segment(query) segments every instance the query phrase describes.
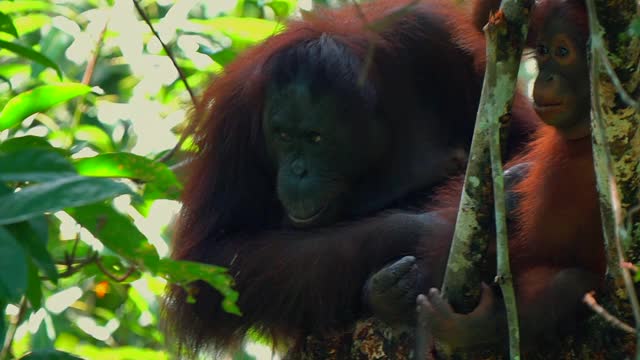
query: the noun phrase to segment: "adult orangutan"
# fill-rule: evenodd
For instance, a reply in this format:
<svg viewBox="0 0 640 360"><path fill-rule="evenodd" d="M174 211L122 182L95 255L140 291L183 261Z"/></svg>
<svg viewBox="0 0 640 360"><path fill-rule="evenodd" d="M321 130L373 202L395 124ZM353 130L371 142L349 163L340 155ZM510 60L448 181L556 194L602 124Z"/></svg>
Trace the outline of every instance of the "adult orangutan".
<svg viewBox="0 0 640 360"><path fill-rule="evenodd" d="M440 235L430 230L437 217L420 211L436 186L463 167L475 119L484 68L484 38L471 21L468 12L447 1L383 0L335 10L320 10L289 23L286 30L239 56L204 93L201 107L197 109L195 138L199 149L191 164L172 253L174 259L198 261L228 267L240 295L238 302L243 316L228 315L219 307L220 295L201 281L189 286L196 303L188 301L188 291L175 285L169 290L165 308L169 334L188 350L197 351L210 346L226 350L241 342L250 328L278 342L295 341L306 335L344 330L369 312L362 304L362 288L368 276L396 258L416 253L416 247L425 234ZM535 126L537 116L520 96L513 111L513 136L508 152L513 154Z"/></svg>

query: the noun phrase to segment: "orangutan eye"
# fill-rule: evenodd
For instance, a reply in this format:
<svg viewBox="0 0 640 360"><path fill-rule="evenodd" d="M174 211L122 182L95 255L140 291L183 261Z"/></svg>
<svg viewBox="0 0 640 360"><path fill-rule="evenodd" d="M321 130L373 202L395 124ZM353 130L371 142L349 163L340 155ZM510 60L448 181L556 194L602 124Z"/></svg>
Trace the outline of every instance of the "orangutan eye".
<svg viewBox="0 0 640 360"><path fill-rule="evenodd" d="M555 55L558 57L565 57L569 55L569 51L566 47L562 46L559 46L556 50Z"/></svg>
<svg viewBox="0 0 640 360"><path fill-rule="evenodd" d="M536 54L539 56L544 56L548 55L548 49L546 46L542 45L538 45L536 48Z"/></svg>

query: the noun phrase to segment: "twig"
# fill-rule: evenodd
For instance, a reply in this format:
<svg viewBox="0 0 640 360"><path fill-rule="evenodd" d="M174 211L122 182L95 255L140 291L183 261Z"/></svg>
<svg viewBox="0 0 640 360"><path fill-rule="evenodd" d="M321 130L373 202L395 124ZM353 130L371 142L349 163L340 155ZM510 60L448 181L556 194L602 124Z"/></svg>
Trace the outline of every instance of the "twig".
<svg viewBox="0 0 640 360"><path fill-rule="evenodd" d="M69 277L76 273L86 266L96 261L98 256L97 252L86 258L75 263L70 263L68 259L65 259L65 265L68 267L65 271L59 274L59 277L64 278Z"/></svg>
<svg viewBox="0 0 640 360"><path fill-rule="evenodd" d="M14 319L10 324L2 349L0 352L0 360L8 359L10 354L13 342L18 326L22 322L27 310L27 301L26 297L23 297L20 302L19 310L17 315Z"/></svg>
<svg viewBox="0 0 640 360"><path fill-rule="evenodd" d="M91 79L95 69L100 53L100 51L104 42L104 39L108 25L108 21L106 21L100 33L97 41L95 45L94 50L87 64L81 83L85 85L90 85ZM85 96L79 98L78 102L73 115L73 128L77 127L80 123L85 106L84 102Z"/></svg>
<svg viewBox="0 0 640 360"><path fill-rule="evenodd" d="M164 43L159 34L155 29L150 20L140 5L138 0L132 0L133 3L138 13L152 32L154 36L159 42L178 73L180 79L184 84L187 91L191 99L193 105L197 107L198 102L196 97L186 78L184 73L178 64L170 48ZM167 153L157 160L159 162L165 162L171 158L179 150L189 134L195 129L195 122L191 122L183 132L180 137L176 145Z"/></svg>
<svg viewBox="0 0 640 360"><path fill-rule="evenodd" d="M159 34L154 27L151 22L149 18L144 11L140 5L138 0L132 0L135 7L139 15L140 15L161 45L163 49L167 55L177 71L180 79L184 83L185 87L189 94L194 105L198 103L194 93L189 85L185 75L175 59L175 58L170 48L164 43Z"/></svg>
<svg viewBox="0 0 640 360"><path fill-rule="evenodd" d="M107 28L108 28L109 21L106 21L99 35L98 40L94 49L92 56L88 62L82 80L82 84L89 85L91 82L92 77L94 73L97 62L100 54Z"/></svg>
<svg viewBox="0 0 640 360"><path fill-rule="evenodd" d="M115 275L113 274L104 266L99 258L96 258L95 262L98 267L101 271L104 274L111 279L117 282L122 282L124 281L135 272L136 268L132 266L128 268L126 273L120 276Z"/></svg>
<svg viewBox="0 0 640 360"><path fill-rule="evenodd" d="M600 44L598 47L594 49L594 54L598 55L605 69L622 101L626 103L629 106L640 112L640 102L634 100L628 92L624 88L621 82L609 60L606 53ZM601 44L603 42L598 42Z"/></svg>
<svg viewBox="0 0 640 360"><path fill-rule="evenodd" d="M636 330L631 326L625 323L610 313L597 302L593 292L589 292L583 296L583 302L593 311L614 327L619 329L630 334L637 335Z"/></svg>

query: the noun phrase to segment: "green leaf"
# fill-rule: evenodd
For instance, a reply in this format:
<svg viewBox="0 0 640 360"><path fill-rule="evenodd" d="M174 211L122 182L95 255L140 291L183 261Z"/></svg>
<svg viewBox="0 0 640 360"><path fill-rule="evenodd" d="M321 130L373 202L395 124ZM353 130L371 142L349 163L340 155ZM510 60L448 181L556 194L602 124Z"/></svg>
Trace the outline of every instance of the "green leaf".
<svg viewBox="0 0 640 360"><path fill-rule="evenodd" d="M34 309L38 309L42 307L42 295L43 297L42 288L42 282L39 277L38 269L32 262L28 262L28 283L26 292L26 296L30 303Z"/></svg>
<svg viewBox="0 0 640 360"><path fill-rule="evenodd" d="M182 186L171 169L168 168L165 164L153 161L147 158L129 153L112 153L110 154L102 154L94 157L77 160L75 164L77 171L82 175L100 177L117 177L133 179L145 183L145 199L153 198L178 199L182 190Z"/></svg>
<svg viewBox="0 0 640 360"><path fill-rule="evenodd" d="M14 152L16 151L34 148L42 148L54 150L58 152L63 152L63 150L58 148L54 148L47 140L41 137L28 135L30 136L24 136L11 138L5 141L0 143L0 152Z"/></svg>
<svg viewBox="0 0 640 360"><path fill-rule="evenodd" d="M36 148L32 148L19 151L6 153L0 152L0 181L15 181L22 182L26 181L35 182L43 182L77 175L75 168L68 159L52 149Z"/></svg>
<svg viewBox="0 0 640 360"><path fill-rule="evenodd" d="M19 302L21 297L25 292L27 288L27 282L28 272L26 255L24 250L18 243L14 236L4 227L0 227L0 301L7 300L15 303Z"/></svg>
<svg viewBox="0 0 640 360"><path fill-rule="evenodd" d="M294 13L297 7L297 0L272 0L265 4L265 6L269 6L274 12L277 17L281 19L288 17Z"/></svg>
<svg viewBox="0 0 640 360"><path fill-rule="evenodd" d="M28 354L18 359L21 360L83 360L82 358L78 357L66 352L55 350L43 350L39 351L35 351Z"/></svg>
<svg viewBox="0 0 640 360"><path fill-rule="evenodd" d="M49 15L44 13L32 13L27 15L22 14L14 19L14 24L17 30L17 32L23 36L37 30L39 30L46 25L50 24L53 18Z"/></svg>
<svg viewBox="0 0 640 360"><path fill-rule="evenodd" d="M46 217L42 216L31 219L28 221L9 225L8 228L30 256L35 263L52 282L57 282L58 278L58 272L53 259L47 249L47 245L49 233L48 224Z"/></svg>
<svg viewBox="0 0 640 360"><path fill-rule="evenodd" d="M81 225L88 230L108 248L133 263L143 266L152 268L155 267L158 260L158 255L155 249L133 223L133 219L117 211L112 206L99 203L72 209L66 211Z"/></svg>
<svg viewBox="0 0 640 360"><path fill-rule="evenodd" d="M47 212L51 212L73 207L94 203L120 195L133 193L127 185L109 179L93 178L77 176L68 178L59 179L49 182L33 185L11 194L0 196L0 224L6 224L18 222L34 217Z"/></svg>
<svg viewBox="0 0 640 360"><path fill-rule="evenodd" d="M0 130L4 130L12 127L18 124L27 117L33 114L47 110L54 106L67 101L75 97L87 94L91 91L90 87L83 84L75 83L65 83L54 85L44 85L22 93L9 100L0 114Z"/></svg>
<svg viewBox="0 0 640 360"><path fill-rule="evenodd" d="M45 1L37 1L23 0L25 1L14 2L0 1L0 11L6 14L13 13L20 13L32 11L41 11L50 10L53 5Z"/></svg>
<svg viewBox="0 0 640 360"><path fill-rule="evenodd" d="M5 49L10 51L16 54L50 68L54 69L58 75L61 80L63 75L58 65L46 56L35 50L29 47L14 43L3 40L0 39L0 49Z"/></svg>
<svg viewBox="0 0 640 360"><path fill-rule="evenodd" d="M18 33L14 24L11 17L7 15L2 12L0 12L0 32L8 33L9 34L15 36L13 37L18 37Z"/></svg>
<svg viewBox="0 0 640 360"><path fill-rule="evenodd" d="M228 37L232 40L232 47L237 50L242 50L263 40L275 34L284 29L284 27L280 22L254 18L247 18L227 16L223 16L206 20L199 20L195 19L189 20L197 26L200 32L211 34L221 33Z"/></svg>
<svg viewBox="0 0 640 360"><path fill-rule="evenodd" d="M114 151L113 142L109 135L102 129L96 126L88 125L81 125L74 129L74 135L78 140L85 141L92 145L100 151L105 152L110 152Z"/></svg>
<svg viewBox="0 0 640 360"><path fill-rule="evenodd" d="M226 269L218 266L196 262L175 260L163 258L160 262L156 275L163 276L170 282L185 285L197 280L205 281L222 294L224 298L221 304L222 308L227 312L232 314L241 315L241 311L236 304L238 297L238 293L232 288L233 282Z"/></svg>

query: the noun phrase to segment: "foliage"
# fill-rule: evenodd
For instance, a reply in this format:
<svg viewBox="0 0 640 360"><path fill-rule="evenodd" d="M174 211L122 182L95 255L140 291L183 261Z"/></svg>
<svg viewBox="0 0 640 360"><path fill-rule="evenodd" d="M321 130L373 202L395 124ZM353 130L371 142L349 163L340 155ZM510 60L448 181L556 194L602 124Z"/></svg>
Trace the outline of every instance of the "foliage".
<svg viewBox="0 0 640 360"><path fill-rule="evenodd" d="M240 314L231 281L224 268L167 259L172 219L178 209L182 183L177 175L190 149L183 145L177 153L166 156L177 142L192 103L187 87L200 89L242 50L282 29L282 20L298 11L297 0L138 1L140 6L185 75L181 78L172 61L130 0L17 0L0 2L0 311L0 359L165 359L169 357L159 325L160 297L168 280L182 285L197 279L207 281L226 297L221 305L230 313Z"/></svg>

